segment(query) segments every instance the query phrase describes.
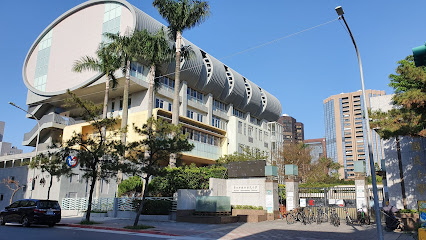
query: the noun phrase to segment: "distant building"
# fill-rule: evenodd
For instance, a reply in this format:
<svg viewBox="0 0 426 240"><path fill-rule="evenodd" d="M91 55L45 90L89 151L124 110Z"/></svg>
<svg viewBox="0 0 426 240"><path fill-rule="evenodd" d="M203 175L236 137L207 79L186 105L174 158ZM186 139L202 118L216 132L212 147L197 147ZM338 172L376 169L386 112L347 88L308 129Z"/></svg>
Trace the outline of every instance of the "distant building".
<svg viewBox="0 0 426 240"><path fill-rule="evenodd" d="M351 179L355 178L354 165L354 161L362 160L366 160L366 171L369 176L369 160L367 136L365 130L365 122L363 110L362 92L360 91L349 93L343 93L331 96L324 100L324 116L326 136L326 142L327 156L344 167L339 170L340 178ZM379 137L375 132L370 130L372 138L372 147L375 163L380 164L380 160L383 159L383 151L382 142ZM370 98L373 97L385 95L385 91L373 90L366 90L367 98L367 106L370 107Z"/></svg>
<svg viewBox="0 0 426 240"><path fill-rule="evenodd" d="M14 146L12 146L12 144L8 142L3 142L4 133L5 127L5 122L1 121L0 122L0 156L10 155L19 154L23 152L23 150L21 150Z"/></svg>
<svg viewBox="0 0 426 240"><path fill-rule="evenodd" d="M305 144L309 147L311 148L311 152L312 162L316 162L317 161L321 158L323 157L327 157L326 150L326 139L324 138L319 138L315 139L309 139L304 141Z"/></svg>
<svg viewBox="0 0 426 240"><path fill-rule="evenodd" d="M283 135L284 139L283 140L284 144L295 143L303 143L304 139L304 127L303 123L299 122L296 121L296 119L286 114L283 114L278 120L277 122L283 125Z"/></svg>

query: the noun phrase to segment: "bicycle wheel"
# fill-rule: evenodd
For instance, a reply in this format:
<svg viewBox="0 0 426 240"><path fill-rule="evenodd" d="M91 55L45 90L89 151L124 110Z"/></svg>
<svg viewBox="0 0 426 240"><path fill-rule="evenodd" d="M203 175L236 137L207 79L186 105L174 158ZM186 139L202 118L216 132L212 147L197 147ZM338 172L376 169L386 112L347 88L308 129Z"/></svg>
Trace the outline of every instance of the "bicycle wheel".
<svg viewBox="0 0 426 240"><path fill-rule="evenodd" d="M287 214L286 218L287 224L294 224L296 219L295 220L295 216L291 213L290 213L288 214Z"/></svg>
<svg viewBox="0 0 426 240"><path fill-rule="evenodd" d="M337 215L336 218L336 225L334 226L338 227L340 224L340 219Z"/></svg>
<svg viewBox="0 0 426 240"><path fill-rule="evenodd" d="M351 216L346 216L346 225L351 225L352 221L350 217Z"/></svg>

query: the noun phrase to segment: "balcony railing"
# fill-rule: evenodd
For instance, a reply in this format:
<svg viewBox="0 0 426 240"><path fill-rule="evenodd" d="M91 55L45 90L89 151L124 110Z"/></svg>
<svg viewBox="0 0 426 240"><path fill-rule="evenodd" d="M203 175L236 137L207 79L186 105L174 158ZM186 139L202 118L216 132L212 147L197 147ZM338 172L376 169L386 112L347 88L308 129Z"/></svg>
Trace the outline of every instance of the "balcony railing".
<svg viewBox="0 0 426 240"><path fill-rule="evenodd" d="M44 115L39 121L40 127L40 131L45 128L47 127L42 125L44 125L50 123L54 123L66 126L72 125L76 123L74 119L67 117L62 116L58 114L50 113L52 114ZM33 136L37 133L38 128L38 124L36 124L34 128L31 131L24 134L24 141L28 141Z"/></svg>

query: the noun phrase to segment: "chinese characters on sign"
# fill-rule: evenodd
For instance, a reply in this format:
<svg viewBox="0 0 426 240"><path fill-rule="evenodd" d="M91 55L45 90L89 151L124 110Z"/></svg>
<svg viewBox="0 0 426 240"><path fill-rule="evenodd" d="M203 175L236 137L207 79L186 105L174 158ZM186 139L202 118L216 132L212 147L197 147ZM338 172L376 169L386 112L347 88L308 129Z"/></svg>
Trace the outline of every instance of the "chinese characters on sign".
<svg viewBox="0 0 426 240"><path fill-rule="evenodd" d="M260 192L259 187L259 185L234 185L232 191L233 192L237 192L254 193L258 193Z"/></svg>

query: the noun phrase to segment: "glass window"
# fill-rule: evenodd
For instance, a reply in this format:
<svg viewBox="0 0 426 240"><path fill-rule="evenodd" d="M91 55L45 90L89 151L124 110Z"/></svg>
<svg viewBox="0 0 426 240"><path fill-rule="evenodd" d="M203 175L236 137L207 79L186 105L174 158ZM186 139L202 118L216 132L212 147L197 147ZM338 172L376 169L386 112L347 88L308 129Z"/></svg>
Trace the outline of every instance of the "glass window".
<svg viewBox="0 0 426 240"><path fill-rule="evenodd" d="M238 133L241 134L242 134L242 122L240 121L238 121Z"/></svg>

